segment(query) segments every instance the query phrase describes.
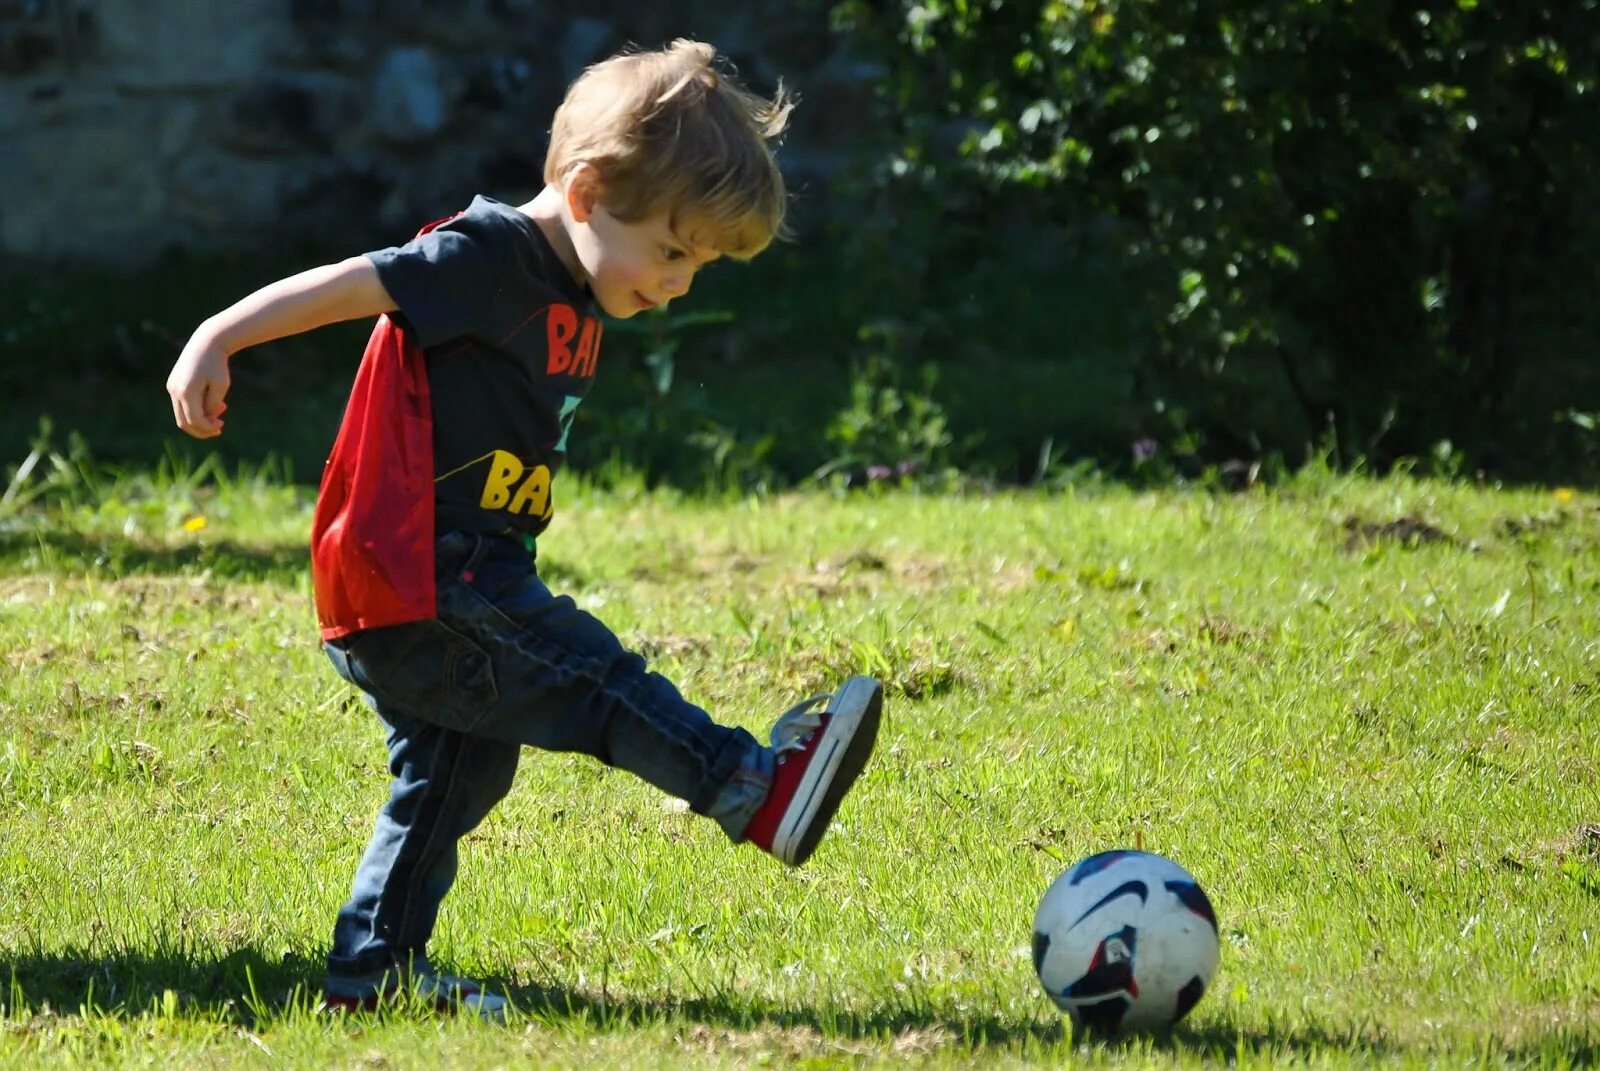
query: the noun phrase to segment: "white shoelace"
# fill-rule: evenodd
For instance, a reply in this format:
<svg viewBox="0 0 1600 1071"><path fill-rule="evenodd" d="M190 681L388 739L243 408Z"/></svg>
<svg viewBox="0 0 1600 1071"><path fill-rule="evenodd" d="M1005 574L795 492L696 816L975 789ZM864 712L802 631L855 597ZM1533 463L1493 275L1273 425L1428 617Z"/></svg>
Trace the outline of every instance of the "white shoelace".
<svg viewBox="0 0 1600 1071"><path fill-rule="evenodd" d="M427 992L431 996L447 996L458 993L470 996L481 992L481 986L476 981L465 977L429 971L414 974L414 987L419 991Z"/></svg>
<svg viewBox="0 0 1600 1071"><path fill-rule="evenodd" d="M821 727L823 711L815 710L818 705L832 698L831 693L823 693L811 697L798 703L782 715L773 726L771 737L773 752L781 759L786 752L802 750L817 729Z"/></svg>

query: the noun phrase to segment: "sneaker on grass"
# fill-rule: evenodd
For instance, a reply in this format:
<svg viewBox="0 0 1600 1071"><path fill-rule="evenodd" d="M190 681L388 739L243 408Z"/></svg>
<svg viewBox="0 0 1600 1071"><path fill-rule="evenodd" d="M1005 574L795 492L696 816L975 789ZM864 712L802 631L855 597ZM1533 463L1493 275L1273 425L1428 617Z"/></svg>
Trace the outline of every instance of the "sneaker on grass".
<svg viewBox="0 0 1600 1071"><path fill-rule="evenodd" d="M811 856L842 800L861 772L873 749L881 715L882 686L871 677L852 677L831 695L817 695L793 707L778 719L772 730L772 747L775 754L774 778L769 795L753 816L744 837L790 866L799 866Z"/></svg>
<svg viewBox="0 0 1600 1071"><path fill-rule="evenodd" d="M485 992L477 982L466 978L434 972L431 968L421 968L406 975L392 970L383 974L356 978L328 978L323 997L323 1006L326 1010L340 1012L377 1010L382 1003L416 1000L441 1012L467 1012L489 1021L502 1022L510 1003L506 998Z"/></svg>

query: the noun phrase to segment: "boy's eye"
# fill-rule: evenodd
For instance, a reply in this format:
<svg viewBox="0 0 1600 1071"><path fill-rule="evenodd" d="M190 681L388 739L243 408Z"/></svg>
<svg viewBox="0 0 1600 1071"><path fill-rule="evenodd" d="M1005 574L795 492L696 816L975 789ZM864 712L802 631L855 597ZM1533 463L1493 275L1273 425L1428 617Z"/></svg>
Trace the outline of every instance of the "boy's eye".
<svg viewBox="0 0 1600 1071"><path fill-rule="evenodd" d="M664 246L661 251L664 259L670 262L682 259L686 255L683 250L672 247Z"/></svg>

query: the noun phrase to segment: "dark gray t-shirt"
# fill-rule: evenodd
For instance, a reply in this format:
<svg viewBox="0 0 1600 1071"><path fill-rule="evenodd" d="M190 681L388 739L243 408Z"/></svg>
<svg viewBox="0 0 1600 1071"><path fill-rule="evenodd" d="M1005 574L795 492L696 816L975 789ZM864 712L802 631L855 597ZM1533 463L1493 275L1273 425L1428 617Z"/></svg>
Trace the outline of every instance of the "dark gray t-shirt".
<svg viewBox="0 0 1600 1071"><path fill-rule="evenodd" d="M553 513L552 480L566 456L566 439L577 406L592 386L602 329L587 291L571 276L534 221L511 206L480 196L462 213L430 229L406 245L366 254L398 307L395 319L424 350L433 410L436 530L515 531L536 535L547 526Z"/></svg>

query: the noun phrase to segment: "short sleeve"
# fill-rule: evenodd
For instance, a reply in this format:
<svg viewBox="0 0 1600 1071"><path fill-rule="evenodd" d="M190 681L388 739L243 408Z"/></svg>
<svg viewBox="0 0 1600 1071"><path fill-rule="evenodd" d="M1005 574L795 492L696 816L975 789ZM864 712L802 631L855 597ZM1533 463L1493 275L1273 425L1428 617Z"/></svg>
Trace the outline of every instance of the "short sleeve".
<svg viewBox="0 0 1600 1071"><path fill-rule="evenodd" d="M504 317L502 290L507 281L509 251L503 233L494 223L465 213L404 244L366 254L419 345L426 349L467 335L491 342Z"/></svg>

